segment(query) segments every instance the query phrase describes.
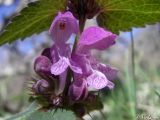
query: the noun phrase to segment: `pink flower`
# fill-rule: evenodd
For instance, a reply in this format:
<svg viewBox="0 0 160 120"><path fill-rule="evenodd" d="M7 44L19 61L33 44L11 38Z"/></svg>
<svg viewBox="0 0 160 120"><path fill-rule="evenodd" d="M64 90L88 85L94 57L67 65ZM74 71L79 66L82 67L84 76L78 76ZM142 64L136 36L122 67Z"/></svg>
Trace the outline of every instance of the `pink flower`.
<svg viewBox="0 0 160 120"><path fill-rule="evenodd" d="M52 24L50 31L51 34L55 43L54 47L52 48L51 53L53 63L51 67L51 73L55 75L60 75L62 80L63 88L64 88L68 66L73 71L74 75L74 81L72 85L70 86L70 90L69 94L76 97L74 98L77 99L83 94L82 91L84 88L83 84L78 86L77 85L78 81L85 81L80 83L86 83L88 87L96 89L101 89L105 87L112 89L114 85L111 81L116 75L117 74L117 70L108 66L105 65L96 60L96 58L91 54L91 50L94 49L100 50L104 50L108 48L115 43L116 35L99 27L91 27L85 30L81 35L77 45L76 49L71 56L71 51L70 47L66 42L73 33L77 34L78 32L78 25L75 18L73 16L70 12L63 13L65 14L59 13L59 14L56 18ZM77 96L75 95L79 95L79 97Z"/></svg>
<svg viewBox="0 0 160 120"><path fill-rule="evenodd" d="M43 54L36 59L34 67L36 72L46 74L46 73L51 74L53 75L51 76L59 76L60 81L59 83L59 87L58 94L62 93L65 87L66 80L67 74L67 68L70 67L74 72L78 73L82 73L80 68L74 65L76 65L75 63L70 61L71 54L71 50L70 45L66 43L69 38L72 34L78 34L78 32L79 30L77 21L73 16L71 12L67 12L63 13L59 12L57 16L53 22L49 31L53 40L56 43L50 48L49 48L43 52ZM44 54L46 55L43 55Z"/></svg>
<svg viewBox="0 0 160 120"><path fill-rule="evenodd" d="M51 76L54 78L59 78L58 85L58 90L57 94L62 94L66 86L66 78L68 73L68 69L70 69L73 74L72 73L73 82L71 78L70 80L72 83L66 88L69 88L68 93L68 94L72 100L76 101L85 99L87 97L89 90L88 88L93 88L98 90L107 87L111 89L114 87L114 83L112 81L116 76L118 71L117 70L99 62L96 58L96 57L92 55L92 49L100 50L104 50L115 44L115 40L118 36L102 28L93 26L83 31L79 38L79 40L74 51L71 50L70 44L67 44L67 40L69 39L72 34L78 34L79 29L77 21L70 12L66 12L64 13L59 13L53 22L49 31L54 42L54 45L50 48L45 49L42 53L42 55L37 58L34 66L35 70L38 74ZM54 99L54 104L58 104L56 103L60 100Z"/></svg>
<svg viewBox="0 0 160 120"><path fill-rule="evenodd" d="M50 29L50 33L55 43L52 47L51 50L51 55L53 63L51 67L51 73L55 75L59 75L65 72L68 67L70 67L74 72L81 73L81 69L76 66L74 66L74 63L70 61L71 53L71 49L69 44L66 44L67 41L72 34L78 34L79 29L77 21L73 16L71 12L60 13L59 11L58 15L53 22Z"/></svg>
<svg viewBox="0 0 160 120"><path fill-rule="evenodd" d="M59 11L58 15L53 22L51 26L50 30L49 30L53 40L54 40L55 44L52 46L51 50L52 64L51 69L51 73L54 75L59 75L60 79L60 84L59 88L62 89L58 92L62 93L65 87L66 80L67 74L67 70L69 66L71 70L77 73L82 73L80 68L74 65L76 65L75 63L70 61L71 54L71 50L70 45L66 43L68 39L69 39L72 34L78 34L79 29L77 21L73 16L71 12L60 13Z"/></svg>
<svg viewBox="0 0 160 120"><path fill-rule="evenodd" d="M82 74L80 75L75 73L75 80L79 78L84 79L87 83L88 87L90 87L96 89L101 89L105 87L107 87L111 89L115 86L114 85L111 81L116 76L117 72L117 70L101 63L93 56L92 57L91 51L92 49L103 50L107 49L108 48L115 43L116 35L111 33L112 32L107 31L102 28L98 27L91 27L83 31L78 42L77 48L75 52L72 56L72 60L77 62L76 63L81 67L82 71Z"/></svg>

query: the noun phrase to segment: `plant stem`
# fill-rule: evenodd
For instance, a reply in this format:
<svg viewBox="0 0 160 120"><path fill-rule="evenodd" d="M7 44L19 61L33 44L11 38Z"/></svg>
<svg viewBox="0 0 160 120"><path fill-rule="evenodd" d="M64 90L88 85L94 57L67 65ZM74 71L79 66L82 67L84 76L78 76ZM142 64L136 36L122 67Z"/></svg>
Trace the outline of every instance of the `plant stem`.
<svg viewBox="0 0 160 120"><path fill-rule="evenodd" d="M135 80L135 60L134 47L134 42L133 31L129 32L131 33L131 71L133 80Z"/></svg>
<svg viewBox="0 0 160 120"><path fill-rule="evenodd" d="M80 32L81 34L83 31L85 26L85 22L86 20L87 19L83 18L79 20Z"/></svg>
<svg viewBox="0 0 160 120"><path fill-rule="evenodd" d="M64 91L65 96L69 95L68 94L69 87L71 83L71 80L72 76L71 78L72 74L70 69L68 69L66 80L66 85Z"/></svg>
<svg viewBox="0 0 160 120"><path fill-rule="evenodd" d="M135 59L134 46L134 42L133 29L130 33L131 37L131 72L133 87L134 87L133 90L134 91L133 94L134 99L133 97L134 101L133 100L134 103L134 114L136 114L137 103L136 94L136 83L135 70Z"/></svg>

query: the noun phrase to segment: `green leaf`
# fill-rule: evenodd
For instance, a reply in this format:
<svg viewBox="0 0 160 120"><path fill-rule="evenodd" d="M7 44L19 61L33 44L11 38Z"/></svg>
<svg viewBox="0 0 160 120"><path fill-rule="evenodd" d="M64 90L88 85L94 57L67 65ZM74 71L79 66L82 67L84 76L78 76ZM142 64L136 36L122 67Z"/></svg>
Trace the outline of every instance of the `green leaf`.
<svg viewBox="0 0 160 120"><path fill-rule="evenodd" d="M24 8L21 12L19 16L14 17L11 23L7 26L5 31L1 34L0 39L0 45L4 44L8 42L10 43L20 38L23 39L36 33L39 33L43 31L48 30L49 26L50 26L53 19L57 12L63 10L65 6L65 4L64 6L65 0L39 0L41 1L34 2L29 4L28 7Z"/></svg>
<svg viewBox="0 0 160 120"><path fill-rule="evenodd" d="M26 120L76 120L76 118L73 112L64 110L63 111L59 109L59 110L56 111L54 110L46 112L38 111L32 114L32 115L25 119Z"/></svg>
<svg viewBox="0 0 160 120"><path fill-rule="evenodd" d="M7 120L17 120L25 118L27 116L28 116L33 113L41 107L35 102L33 102L26 110L11 117L6 119Z"/></svg>
<svg viewBox="0 0 160 120"><path fill-rule="evenodd" d="M11 117L6 119L7 120L75 120L76 118L75 114L73 112L64 110L56 109L58 110L50 110L46 112L41 111L38 109L42 108L35 102L33 102L25 111L17 114Z"/></svg>
<svg viewBox="0 0 160 120"><path fill-rule="evenodd" d="M160 0L100 0L98 1L101 7L102 5L103 7L102 12L103 13L98 16L98 21L99 25L105 27L110 30L114 33L119 33L119 31L127 31L131 30L132 27L142 27L146 25L147 24L152 24L157 22L160 21Z"/></svg>

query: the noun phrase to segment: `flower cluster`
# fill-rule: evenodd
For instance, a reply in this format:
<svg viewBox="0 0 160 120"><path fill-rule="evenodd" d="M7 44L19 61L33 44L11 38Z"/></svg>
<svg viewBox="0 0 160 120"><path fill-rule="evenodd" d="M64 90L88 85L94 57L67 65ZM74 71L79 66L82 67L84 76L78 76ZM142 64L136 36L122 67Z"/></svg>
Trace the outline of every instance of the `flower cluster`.
<svg viewBox="0 0 160 120"><path fill-rule="evenodd" d="M36 100L45 108L62 108L75 110L80 110L84 112L84 108L86 109L88 104L93 104L93 101L96 100L97 95L92 91L97 91L101 89L106 88L113 89L114 85L112 81L116 76L117 70L99 62L92 54L92 49L100 50L104 50L115 44L116 35L102 28L94 26L88 28L81 33L79 31L79 26L77 22L77 19L73 16L71 12L65 12L63 13L59 12L52 24L50 28L49 32L54 43L51 48L47 48L43 50L42 54L36 58L34 65L34 71L40 76L35 81L32 87L33 94L32 98ZM70 38L72 34L77 35L74 46L71 46L71 44L67 43L68 39ZM76 109L74 108L81 105L80 109ZM76 39L79 38L79 40Z"/></svg>

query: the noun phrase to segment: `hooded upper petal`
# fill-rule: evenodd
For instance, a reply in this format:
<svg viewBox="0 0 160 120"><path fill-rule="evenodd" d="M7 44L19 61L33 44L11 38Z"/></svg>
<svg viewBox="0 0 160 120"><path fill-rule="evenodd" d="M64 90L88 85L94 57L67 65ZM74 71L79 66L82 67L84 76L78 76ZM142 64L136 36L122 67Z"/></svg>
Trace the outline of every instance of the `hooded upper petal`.
<svg viewBox="0 0 160 120"><path fill-rule="evenodd" d="M49 58L45 56L40 55L42 56L37 57L34 64L34 70L39 73L50 73L50 69L52 64Z"/></svg>
<svg viewBox="0 0 160 120"><path fill-rule="evenodd" d="M105 29L98 27L94 26L92 27L87 28L89 29L84 30L84 31L80 37L78 44L78 49L83 50L81 51L86 51L92 49L104 50L105 49L109 47L115 43L115 40L117 37L118 36L108 31L104 30Z"/></svg>
<svg viewBox="0 0 160 120"><path fill-rule="evenodd" d="M79 30L78 24L76 18L75 19L71 12L69 12L61 13L60 11L54 20L50 28L49 33L51 34L52 38L56 43L56 44L60 44L64 43L68 40L72 33L77 34Z"/></svg>

